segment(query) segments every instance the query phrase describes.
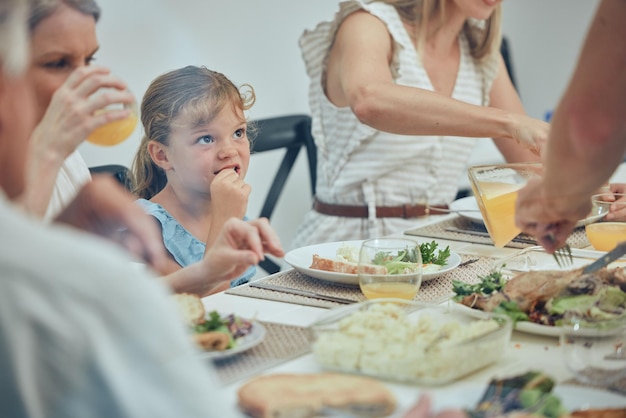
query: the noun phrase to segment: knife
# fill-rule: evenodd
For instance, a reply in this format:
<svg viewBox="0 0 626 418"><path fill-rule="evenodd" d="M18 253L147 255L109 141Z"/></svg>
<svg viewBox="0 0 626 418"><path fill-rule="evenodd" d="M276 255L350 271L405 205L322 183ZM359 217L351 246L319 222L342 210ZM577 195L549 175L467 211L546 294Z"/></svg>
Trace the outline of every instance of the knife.
<svg viewBox="0 0 626 418"><path fill-rule="evenodd" d="M583 274L588 274L596 271L606 266L610 263L617 259L626 254L626 241L625 241L618 244L615 248L587 266L583 270Z"/></svg>
<svg viewBox="0 0 626 418"><path fill-rule="evenodd" d="M252 282L248 285L252 287L275 291L285 293L303 296L344 304L348 304L359 303L355 300L342 298L325 295L310 291L298 289L291 288L282 286L256 282Z"/></svg>
<svg viewBox="0 0 626 418"><path fill-rule="evenodd" d="M449 232L465 233L465 234L478 236L490 238L489 233L480 231L462 229L462 228L451 227L447 227L445 230ZM515 242L527 244L532 244L536 245L537 243L535 240L527 238L520 237L516 237L511 240Z"/></svg>

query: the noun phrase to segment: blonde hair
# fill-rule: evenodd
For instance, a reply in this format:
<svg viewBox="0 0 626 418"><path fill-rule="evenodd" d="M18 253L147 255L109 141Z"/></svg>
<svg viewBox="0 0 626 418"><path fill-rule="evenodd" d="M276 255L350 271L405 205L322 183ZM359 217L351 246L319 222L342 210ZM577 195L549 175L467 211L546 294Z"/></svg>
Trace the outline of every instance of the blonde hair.
<svg viewBox="0 0 626 418"><path fill-rule="evenodd" d="M225 106L230 105L242 111L250 109L256 100L253 88L246 83L239 88L221 73L209 70L205 67L188 66L163 74L152 81L145 94L141 104L141 117L144 133L132 165L133 180L132 191L139 198L150 199L165 187L167 179L164 171L153 162L148 150L148 143L153 140L168 147L171 128L179 115L184 115L185 121L194 126L210 122ZM248 139L252 141L255 133L254 124L248 123Z"/></svg>
<svg viewBox="0 0 626 418"><path fill-rule="evenodd" d="M372 0L385 3L395 7L402 19L414 25L416 31L415 35L418 51L423 50L423 46L428 36L438 31L445 20L445 0ZM468 40L472 57L480 60L499 50L501 39L501 4L498 4L489 18L482 22L466 20L462 30ZM439 22L437 26L430 26L433 22Z"/></svg>

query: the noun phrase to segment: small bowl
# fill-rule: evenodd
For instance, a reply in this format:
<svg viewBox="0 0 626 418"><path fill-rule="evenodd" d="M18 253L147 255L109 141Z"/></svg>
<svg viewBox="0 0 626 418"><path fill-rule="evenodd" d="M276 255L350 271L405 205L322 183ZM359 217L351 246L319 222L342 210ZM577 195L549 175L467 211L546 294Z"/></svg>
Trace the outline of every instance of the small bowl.
<svg viewBox="0 0 626 418"><path fill-rule="evenodd" d="M618 320L608 320L586 321L574 317L567 319L567 324L562 325L562 333L560 339L560 344L566 366L574 375L576 379L584 383L595 385L608 386L622 378L626 377L626 320L622 318Z"/></svg>
<svg viewBox="0 0 626 418"><path fill-rule="evenodd" d="M594 249L600 251L610 251L619 243L626 240L626 222L614 220L616 221L602 221L594 223L590 223L585 226L587 237ZM592 206L594 211L606 215L609 211L611 207L621 209L626 206L626 200L622 200L626 195L622 194L604 193L606 194L597 194L592 196ZM605 195L609 195L619 201L610 202L605 200Z"/></svg>
<svg viewBox="0 0 626 418"><path fill-rule="evenodd" d="M384 379L416 384L435 386L448 383L497 361L505 350L510 340L512 328L511 320L507 316L483 312L468 313L452 305L446 306L426 304L399 299L376 299L332 310L311 326L313 338L312 351L317 362L325 369L362 374Z"/></svg>

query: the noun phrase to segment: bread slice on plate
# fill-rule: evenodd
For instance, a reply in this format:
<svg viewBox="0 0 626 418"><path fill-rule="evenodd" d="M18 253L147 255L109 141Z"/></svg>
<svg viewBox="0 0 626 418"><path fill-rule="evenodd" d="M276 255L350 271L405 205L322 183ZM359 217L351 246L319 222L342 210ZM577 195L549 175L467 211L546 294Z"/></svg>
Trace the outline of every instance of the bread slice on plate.
<svg viewBox="0 0 626 418"><path fill-rule="evenodd" d="M254 418L304 418L315 417L321 414L326 407L333 408L351 413L359 413L359 416L382 417L390 415L396 407L396 401L394 395L388 390L384 384L374 379L362 376L337 373L326 372L310 374L275 374L258 377L244 384L238 391L238 397L240 408Z"/></svg>

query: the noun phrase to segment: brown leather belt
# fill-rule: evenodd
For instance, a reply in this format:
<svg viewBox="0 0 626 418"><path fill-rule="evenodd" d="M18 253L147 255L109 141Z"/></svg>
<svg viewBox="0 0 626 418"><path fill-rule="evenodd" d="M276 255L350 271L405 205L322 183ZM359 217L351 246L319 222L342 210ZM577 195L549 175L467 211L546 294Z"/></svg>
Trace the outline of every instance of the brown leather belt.
<svg viewBox="0 0 626 418"><path fill-rule="evenodd" d="M410 205L407 204L399 206L376 206L376 218L401 218L408 219L433 214L444 214L449 213L447 205L436 205L432 206L426 205ZM367 206L358 206L334 204L323 203L316 198L314 200L314 210L319 213L332 216L360 218L368 218L369 211Z"/></svg>

